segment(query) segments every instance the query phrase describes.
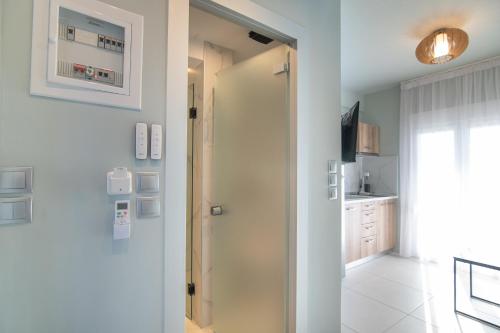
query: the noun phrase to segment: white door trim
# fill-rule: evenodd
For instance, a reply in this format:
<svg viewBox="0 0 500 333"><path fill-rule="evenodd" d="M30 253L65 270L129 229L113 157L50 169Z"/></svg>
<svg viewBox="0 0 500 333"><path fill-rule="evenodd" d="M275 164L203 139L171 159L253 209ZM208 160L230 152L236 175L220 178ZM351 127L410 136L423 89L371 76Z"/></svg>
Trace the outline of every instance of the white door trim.
<svg viewBox="0 0 500 333"><path fill-rule="evenodd" d="M163 297L164 311L163 333L184 333L185 303L185 268L186 228L185 224L186 208L187 104L187 83L189 24L189 0L168 0L166 91L166 147L164 248L164 293ZM210 7L222 14L243 23L260 27L282 38L295 41L297 48L297 81L296 140L297 144L296 165L297 171L296 196L296 225L295 230L296 242L292 246L296 255L295 266L296 271L295 282L295 305L290 317L292 322L290 326L297 333L307 333L308 257L308 162L307 140L308 116L306 107L309 96L307 79L309 69L307 36L304 27L249 0L195 0L196 4L205 7Z"/></svg>

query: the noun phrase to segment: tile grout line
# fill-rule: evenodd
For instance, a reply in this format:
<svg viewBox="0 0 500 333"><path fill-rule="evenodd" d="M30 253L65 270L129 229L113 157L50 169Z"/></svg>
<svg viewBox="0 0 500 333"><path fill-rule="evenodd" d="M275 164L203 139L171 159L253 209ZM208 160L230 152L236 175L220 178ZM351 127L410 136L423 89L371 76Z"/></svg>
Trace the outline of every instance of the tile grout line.
<svg viewBox="0 0 500 333"><path fill-rule="evenodd" d="M397 311L402 313L406 315L409 315L415 311L427 301L431 299L434 296L430 295L431 297L427 300L425 300L419 305L414 309L409 312L399 309L391 305L385 303L377 299L372 297L373 296L366 295L359 291L346 287L345 286L346 289L359 295L367 298L383 305Z"/></svg>
<svg viewBox="0 0 500 333"><path fill-rule="evenodd" d="M382 305L391 309L392 310L399 312L405 315L406 315L410 314L406 312L396 308L390 305L384 303L379 300L376 299L367 295L365 295L355 290L350 289L348 290L358 295L366 298Z"/></svg>
<svg viewBox="0 0 500 333"><path fill-rule="evenodd" d="M398 321L392 325L388 327L388 328L381 332L384 333L388 332L388 331L396 326L409 316L410 315L407 315L405 316Z"/></svg>
<svg viewBox="0 0 500 333"><path fill-rule="evenodd" d="M342 322L341 321L341 325L342 325L353 331L355 333L359 333L359 332L348 325Z"/></svg>

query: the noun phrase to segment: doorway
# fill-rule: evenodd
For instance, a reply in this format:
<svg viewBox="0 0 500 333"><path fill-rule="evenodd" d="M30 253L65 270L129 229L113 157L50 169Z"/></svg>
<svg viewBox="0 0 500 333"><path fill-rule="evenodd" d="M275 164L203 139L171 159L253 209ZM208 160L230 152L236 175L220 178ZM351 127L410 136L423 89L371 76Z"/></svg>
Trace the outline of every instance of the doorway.
<svg viewBox="0 0 500 333"><path fill-rule="evenodd" d="M290 79L291 75L290 56L295 50L284 42L268 36L265 31L257 31L195 7L190 7L190 39L188 80L187 185L186 244L186 304L187 332L259 332L266 333L289 332L291 271L290 258L292 206L294 169L291 161L293 153Z"/></svg>

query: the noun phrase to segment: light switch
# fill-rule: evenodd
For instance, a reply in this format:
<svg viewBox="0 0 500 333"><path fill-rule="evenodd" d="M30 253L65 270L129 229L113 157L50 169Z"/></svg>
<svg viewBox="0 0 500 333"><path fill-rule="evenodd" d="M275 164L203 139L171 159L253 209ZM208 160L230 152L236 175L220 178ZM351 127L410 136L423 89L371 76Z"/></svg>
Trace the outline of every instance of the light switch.
<svg viewBox="0 0 500 333"><path fill-rule="evenodd" d="M160 197L138 197L136 202L137 214L137 218L150 218L159 217L161 213Z"/></svg>
<svg viewBox="0 0 500 333"><path fill-rule="evenodd" d="M30 193L32 190L32 167L4 167L0 169L0 193L4 194L21 193Z"/></svg>
<svg viewBox="0 0 500 333"><path fill-rule="evenodd" d="M136 189L137 193L160 193L160 172L138 172L136 175Z"/></svg>
<svg viewBox="0 0 500 333"><path fill-rule="evenodd" d="M337 161L333 160L329 160L328 163L328 173L332 174L336 174L337 172Z"/></svg>
<svg viewBox="0 0 500 333"><path fill-rule="evenodd" d="M337 186L337 174L329 174L328 177L328 186Z"/></svg>
<svg viewBox="0 0 500 333"><path fill-rule="evenodd" d="M328 190L328 199L331 200L337 200L338 198L338 188L336 187L329 187Z"/></svg>
<svg viewBox="0 0 500 333"><path fill-rule="evenodd" d="M32 201L30 197L22 197L18 198L0 198L0 224L26 223L30 223L31 219Z"/></svg>
<svg viewBox="0 0 500 333"><path fill-rule="evenodd" d="M14 217L14 204L9 202L10 203L0 203L0 220L12 220Z"/></svg>

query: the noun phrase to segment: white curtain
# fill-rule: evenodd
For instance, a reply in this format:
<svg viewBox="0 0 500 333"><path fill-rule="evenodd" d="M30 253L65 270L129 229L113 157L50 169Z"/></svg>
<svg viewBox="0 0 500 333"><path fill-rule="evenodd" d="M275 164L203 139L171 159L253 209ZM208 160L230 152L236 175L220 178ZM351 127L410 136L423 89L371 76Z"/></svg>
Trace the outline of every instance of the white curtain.
<svg viewBox="0 0 500 333"><path fill-rule="evenodd" d="M401 83L400 161L401 177L400 253L404 256L416 256L424 259L440 261L455 255L470 255L486 260L491 257L497 261L500 245L500 57L451 71Z"/></svg>

